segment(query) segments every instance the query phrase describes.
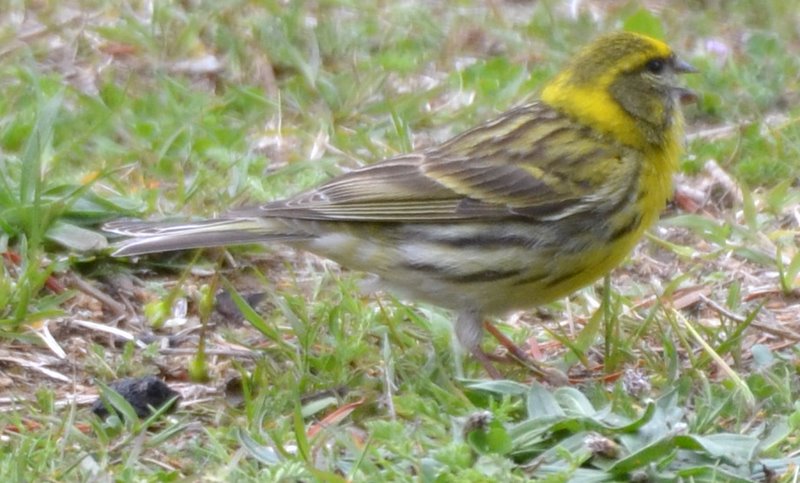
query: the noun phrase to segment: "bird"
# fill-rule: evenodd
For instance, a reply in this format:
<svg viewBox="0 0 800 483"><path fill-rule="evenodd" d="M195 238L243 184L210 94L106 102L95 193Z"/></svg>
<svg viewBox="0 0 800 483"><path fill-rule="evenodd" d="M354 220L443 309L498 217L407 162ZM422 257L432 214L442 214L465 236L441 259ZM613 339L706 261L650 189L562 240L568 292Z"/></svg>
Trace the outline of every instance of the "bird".
<svg viewBox="0 0 800 483"><path fill-rule="evenodd" d="M518 106L434 146L391 157L338 175L318 186L288 198L249 208L234 209L212 220L181 222L119 220L106 223L105 231L126 237L115 245L114 257L129 257L170 251L254 243L281 243L326 257L349 268L378 275L380 287L404 298L453 310L456 339L495 379L502 376L481 346L485 327L519 358L525 354L485 320L555 301L601 278L624 260L647 229L655 223L671 195L672 176L677 170L685 144L682 105L696 100L696 94L680 85L678 74L698 72L662 41L639 33L615 32L601 36L582 49L543 87L537 99Z"/></svg>

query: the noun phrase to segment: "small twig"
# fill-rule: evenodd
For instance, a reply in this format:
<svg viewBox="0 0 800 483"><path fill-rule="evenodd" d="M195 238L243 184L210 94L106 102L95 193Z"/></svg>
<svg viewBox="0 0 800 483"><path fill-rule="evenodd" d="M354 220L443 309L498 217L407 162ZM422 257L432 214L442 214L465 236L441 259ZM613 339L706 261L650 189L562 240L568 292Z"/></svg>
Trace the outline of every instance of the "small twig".
<svg viewBox="0 0 800 483"><path fill-rule="evenodd" d="M780 125L791 121L785 113L775 113L766 116L762 119L751 119L726 125L718 126L689 133L686 136L688 141L693 141L698 139L707 140L715 140L730 137L741 131L743 129L755 123L760 122L769 127Z"/></svg>
<svg viewBox="0 0 800 483"><path fill-rule="evenodd" d="M97 398L97 394L72 394L65 397L54 402L54 406L57 408L62 408L74 404L81 406L92 404ZM0 413L12 411L17 411L26 407L31 400L31 397L19 396L21 397L0 398Z"/></svg>
<svg viewBox="0 0 800 483"><path fill-rule="evenodd" d="M790 330L780 328L772 327L754 320L749 324L753 327L770 334L779 338L790 339L796 341L800 341L800 334ZM738 322L743 323L747 321L747 318L733 313L728 310L704 295L701 295L701 299L710 307L722 315Z"/></svg>
<svg viewBox="0 0 800 483"><path fill-rule="evenodd" d="M87 295L94 298L110 309L116 317L127 314L126 306L125 305L114 300L108 295L95 287L91 284L74 274L71 274L65 277L67 283Z"/></svg>
<svg viewBox="0 0 800 483"><path fill-rule="evenodd" d="M84 320L76 319L71 319L66 322L73 324L78 325L91 330L107 333L127 341L133 341L141 348L145 348L147 344L137 339L133 334L108 324L102 324Z"/></svg>
<svg viewBox="0 0 800 483"><path fill-rule="evenodd" d="M751 326L779 338L792 340L796 342L800 340L800 335L796 332L789 330L772 327L756 321L751 322Z"/></svg>
<svg viewBox="0 0 800 483"><path fill-rule="evenodd" d="M34 331L35 334L40 337L47 347L60 359L66 359L67 355L55 339L49 329L50 320L45 320L43 324L40 329Z"/></svg>
<svg viewBox="0 0 800 483"><path fill-rule="evenodd" d="M713 309L719 313L731 319L741 323L747 321L747 318L731 312L724 307L720 305L706 296L701 294L699 298Z"/></svg>
<svg viewBox="0 0 800 483"><path fill-rule="evenodd" d="M258 353L242 350L220 349L206 349L205 352L208 355L225 356L251 358L254 359L259 357ZM158 353L165 355L195 355L198 349L190 348L161 348Z"/></svg>
<svg viewBox="0 0 800 483"><path fill-rule="evenodd" d="M0 360L17 364L23 367L35 370L51 378L59 380L67 383L71 382L70 378L56 371L49 369L42 364L15 357L7 356L0 356Z"/></svg>

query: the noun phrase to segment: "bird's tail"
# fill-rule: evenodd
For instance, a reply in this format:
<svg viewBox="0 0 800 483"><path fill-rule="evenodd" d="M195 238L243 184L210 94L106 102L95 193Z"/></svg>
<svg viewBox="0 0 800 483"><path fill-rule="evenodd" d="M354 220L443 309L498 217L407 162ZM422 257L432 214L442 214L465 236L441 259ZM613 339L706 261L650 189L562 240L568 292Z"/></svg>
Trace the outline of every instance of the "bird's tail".
<svg viewBox="0 0 800 483"><path fill-rule="evenodd" d="M131 256L170 251L273 241L285 242L308 239L309 234L286 233L292 231L281 219L257 217L233 217L191 222L156 222L121 220L108 223L102 228L108 232L128 237L114 245L116 249L111 256Z"/></svg>

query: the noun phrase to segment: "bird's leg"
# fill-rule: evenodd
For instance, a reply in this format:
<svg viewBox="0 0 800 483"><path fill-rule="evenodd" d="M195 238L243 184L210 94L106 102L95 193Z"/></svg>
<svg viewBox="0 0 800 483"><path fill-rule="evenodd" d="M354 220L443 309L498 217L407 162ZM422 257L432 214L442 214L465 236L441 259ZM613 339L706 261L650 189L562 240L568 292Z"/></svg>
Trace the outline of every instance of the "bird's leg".
<svg viewBox="0 0 800 483"><path fill-rule="evenodd" d="M484 328L498 340L500 344L507 348L512 357L504 359L506 361L510 360L533 372L539 378L557 386L566 385L568 381L567 376L557 369L543 367L535 361L490 323L484 322L479 312L472 310L459 311L455 326L456 335L462 346L470 352L473 356L484 368L489 376L494 379L502 379L502 375L492 363L493 357L482 350L480 346Z"/></svg>
<svg viewBox="0 0 800 483"><path fill-rule="evenodd" d="M496 380L503 379L503 376L493 364L490 356L486 353L479 346L471 350L472 355L484 368L484 369L491 378Z"/></svg>
<svg viewBox="0 0 800 483"><path fill-rule="evenodd" d="M531 357L527 354L518 346L501 332L497 328L497 327L488 321L483 321L483 328L497 340L499 344L506 348L512 356L520 361L531 361Z"/></svg>
<svg viewBox="0 0 800 483"><path fill-rule="evenodd" d="M483 366L489 376L494 379L503 379L502 375L494 366L489 355L484 352L480 346L483 333L482 319L478 311L466 310L458 313L455 325L456 336L460 344L471 353L474 358Z"/></svg>
<svg viewBox="0 0 800 483"><path fill-rule="evenodd" d="M532 371L541 379L549 382L557 386L562 386L568 384L568 379L566 375L557 369L553 368L544 367L534 360L524 351L501 332L491 323L487 321L483 321L482 325L498 342L501 345L507 349L512 357L510 359L523 367Z"/></svg>

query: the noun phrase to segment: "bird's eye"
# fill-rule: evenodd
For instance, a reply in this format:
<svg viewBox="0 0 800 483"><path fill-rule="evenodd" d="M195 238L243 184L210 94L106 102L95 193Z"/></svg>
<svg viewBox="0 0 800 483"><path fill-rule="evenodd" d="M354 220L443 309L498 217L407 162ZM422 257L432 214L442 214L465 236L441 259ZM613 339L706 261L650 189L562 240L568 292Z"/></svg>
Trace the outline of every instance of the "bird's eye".
<svg viewBox="0 0 800 483"><path fill-rule="evenodd" d="M661 59L654 59L647 62L646 66L647 70L656 75L660 74L663 72L665 65L664 61Z"/></svg>

